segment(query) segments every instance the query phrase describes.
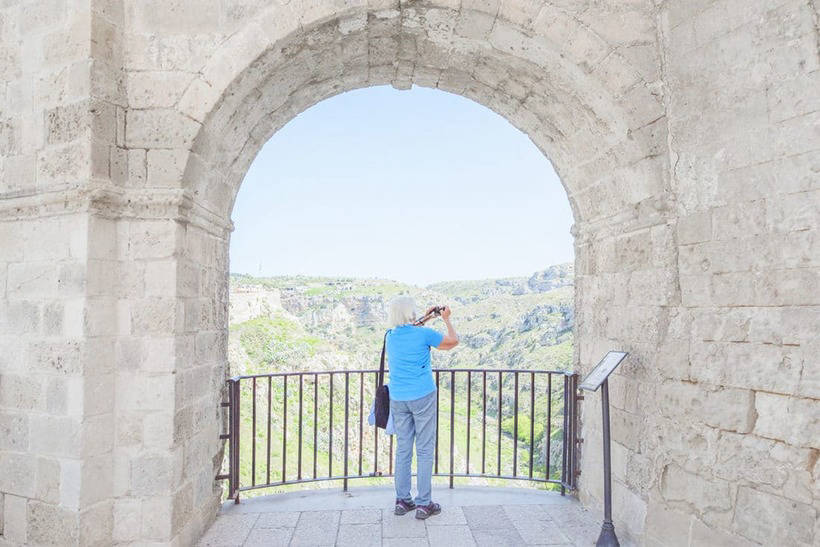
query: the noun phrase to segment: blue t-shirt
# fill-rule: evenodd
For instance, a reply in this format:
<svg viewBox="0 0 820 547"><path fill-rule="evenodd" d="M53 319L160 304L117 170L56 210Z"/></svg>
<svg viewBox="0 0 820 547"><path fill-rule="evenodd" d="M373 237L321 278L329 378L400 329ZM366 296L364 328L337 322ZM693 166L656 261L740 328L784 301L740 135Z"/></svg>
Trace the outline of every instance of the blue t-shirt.
<svg viewBox="0 0 820 547"><path fill-rule="evenodd" d="M442 334L430 328L404 325L392 329L387 336L386 347L389 369L389 388L390 398L399 401L405 401L418 399L427 395L436 389L430 365L430 348L439 346L443 338Z"/></svg>

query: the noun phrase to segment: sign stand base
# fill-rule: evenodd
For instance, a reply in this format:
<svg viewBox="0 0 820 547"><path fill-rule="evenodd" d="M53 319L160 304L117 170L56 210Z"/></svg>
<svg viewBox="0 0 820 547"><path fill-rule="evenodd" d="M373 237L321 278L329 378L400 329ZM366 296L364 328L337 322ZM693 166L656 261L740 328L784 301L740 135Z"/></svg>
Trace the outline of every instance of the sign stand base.
<svg viewBox="0 0 820 547"><path fill-rule="evenodd" d="M604 522L599 536L596 542L596 547L621 547L614 531L614 525L610 522Z"/></svg>

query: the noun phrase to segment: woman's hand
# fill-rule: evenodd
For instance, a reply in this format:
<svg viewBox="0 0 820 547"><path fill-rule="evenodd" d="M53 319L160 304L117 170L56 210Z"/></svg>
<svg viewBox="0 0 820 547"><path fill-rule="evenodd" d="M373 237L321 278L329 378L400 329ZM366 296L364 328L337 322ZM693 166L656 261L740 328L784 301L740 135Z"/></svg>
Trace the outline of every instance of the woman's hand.
<svg viewBox="0 0 820 547"><path fill-rule="evenodd" d="M457 346L459 342L458 336L450 320L451 312L449 306L445 306L441 313L441 316L449 332L443 338L437 349L444 350L448 350Z"/></svg>

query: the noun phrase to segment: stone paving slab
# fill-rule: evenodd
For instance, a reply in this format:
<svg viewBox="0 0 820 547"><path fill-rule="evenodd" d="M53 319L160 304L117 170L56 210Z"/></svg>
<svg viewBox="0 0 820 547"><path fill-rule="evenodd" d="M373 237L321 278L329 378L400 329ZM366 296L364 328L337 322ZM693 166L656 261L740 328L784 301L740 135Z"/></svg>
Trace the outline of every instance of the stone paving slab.
<svg viewBox="0 0 820 547"><path fill-rule="evenodd" d="M342 511L341 516L341 524L381 524L381 511L378 509L352 509Z"/></svg>
<svg viewBox="0 0 820 547"><path fill-rule="evenodd" d="M477 546L482 547L516 547L524 544L524 541L515 529L494 529L492 530L472 530L472 534Z"/></svg>
<svg viewBox="0 0 820 547"><path fill-rule="evenodd" d="M343 495L333 491L291 493L244 500L238 506L227 502L214 523L197 545L202 547L221 546L251 547L262 546L334 545L344 547L401 546L494 546L553 545L580 547L594 545L600 529L600 515L585 509L573 498L550 492L521 490L518 499L511 489L484 489L479 493L464 487L461 492L436 490L435 495L442 505L442 513L423 521L415 519L413 513L401 516L393 514L393 493L388 487L349 492ZM307 511L293 507L311 507Z"/></svg>
<svg viewBox="0 0 820 547"><path fill-rule="evenodd" d="M378 547L382 545L381 524L378 523L374 524L344 524L340 526L336 545L342 547Z"/></svg>
<svg viewBox="0 0 820 547"><path fill-rule="evenodd" d="M474 547L476 543L469 526L465 525L450 525L446 526L431 526L427 528L428 532L428 540L431 545L446 545L452 547Z"/></svg>
<svg viewBox="0 0 820 547"><path fill-rule="evenodd" d="M287 547L290 543L294 528L263 528L255 527L250 533L243 545L246 547Z"/></svg>
<svg viewBox="0 0 820 547"><path fill-rule="evenodd" d="M291 538L290 545L294 546L299 545L309 546L322 545L334 545L337 539L340 517L340 511L306 511L301 513L296 527Z"/></svg>

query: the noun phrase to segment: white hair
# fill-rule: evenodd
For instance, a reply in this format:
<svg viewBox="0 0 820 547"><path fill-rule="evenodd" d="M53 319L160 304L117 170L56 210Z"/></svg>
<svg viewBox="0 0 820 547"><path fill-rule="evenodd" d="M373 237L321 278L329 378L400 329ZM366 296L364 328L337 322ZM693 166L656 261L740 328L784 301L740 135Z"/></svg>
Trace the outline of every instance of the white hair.
<svg viewBox="0 0 820 547"><path fill-rule="evenodd" d="M414 299L409 296L398 296L390 302L388 317L390 326L393 327L413 323L416 318L416 305Z"/></svg>

